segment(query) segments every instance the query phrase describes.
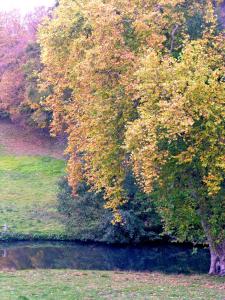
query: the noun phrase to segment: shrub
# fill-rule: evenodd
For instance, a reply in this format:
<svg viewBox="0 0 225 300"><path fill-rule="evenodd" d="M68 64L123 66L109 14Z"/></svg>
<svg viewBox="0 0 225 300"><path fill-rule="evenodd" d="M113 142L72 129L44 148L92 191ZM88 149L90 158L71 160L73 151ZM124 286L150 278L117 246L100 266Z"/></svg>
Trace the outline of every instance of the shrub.
<svg viewBox="0 0 225 300"><path fill-rule="evenodd" d="M123 223L114 225L112 223L113 216L111 211L104 209L104 202L103 193L94 193L91 189L85 182L81 182L77 189L77 195L73 197L71 188L68 184L67 178L63 177L59 182L58 197L58 210L64 217L64 223L67 229L67 233L76 239L112 243L134 243L151 241L160 239L161 227L160 220L151 201L148 196L140 192L130 175L125 184L130 201L123 206L120 210L123 219Z"/></svg>

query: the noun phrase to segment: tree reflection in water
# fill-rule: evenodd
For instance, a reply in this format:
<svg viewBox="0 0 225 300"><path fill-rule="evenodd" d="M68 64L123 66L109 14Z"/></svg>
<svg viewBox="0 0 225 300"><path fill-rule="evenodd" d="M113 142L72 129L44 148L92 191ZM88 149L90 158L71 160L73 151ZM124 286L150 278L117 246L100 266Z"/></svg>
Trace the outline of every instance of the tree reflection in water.
<svg viewBox="0 0 225 300"><path fill-rule="evenodd" d="M96 270L110 270L133 271L155 271L169 273L182 273L186 274L199 273L207 273L209 262L209 255L208 251L204 249L200 249L194 254L192 247L171 245L145 246L108 246L96 244L74 243L28 243L24 243L0 244L0 270L10 270L33 269L37 268L60 269Z"/></svg>

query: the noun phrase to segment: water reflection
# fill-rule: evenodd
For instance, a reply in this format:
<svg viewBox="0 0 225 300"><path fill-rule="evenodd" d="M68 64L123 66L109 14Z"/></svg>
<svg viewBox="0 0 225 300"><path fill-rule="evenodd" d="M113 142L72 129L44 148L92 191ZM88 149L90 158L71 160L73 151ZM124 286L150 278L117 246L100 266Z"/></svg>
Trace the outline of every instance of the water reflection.
<svg viewBox="0 0 225 300"><path fill-rule="evenodd" d="M168 273L184 273L188 274L195 273L207 273L209 262L209 254L207 250L202 249L198 249L197 253L193 254L193 249L188 247L171 245L124 247L106 246L95 244L69 243L15 243L13 244L0 244L0 270L10 269L15 270L40 268L57 269L62 269L99 270L144 271L156 271Z"/></svg>

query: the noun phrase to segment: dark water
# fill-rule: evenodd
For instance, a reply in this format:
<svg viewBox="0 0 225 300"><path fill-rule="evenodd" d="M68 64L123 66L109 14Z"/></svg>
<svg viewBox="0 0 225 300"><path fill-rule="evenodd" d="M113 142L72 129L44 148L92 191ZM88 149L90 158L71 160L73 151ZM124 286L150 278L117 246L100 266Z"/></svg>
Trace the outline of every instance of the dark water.
<svg viewBox="0 0 225 300"><path fill-rule="evenodd" d="M98 270L144 271L156 271L168 273L183 273L187 274L198 273L207 273L209 264L209 254L207 250L203 249L198 249L197 253L193 252L193 248L173 245L118 247L114 246L107 246L96 244L72 243L24 243L0 244L0 270L11 269L15 270L40 268L57 269Z"/></svg>

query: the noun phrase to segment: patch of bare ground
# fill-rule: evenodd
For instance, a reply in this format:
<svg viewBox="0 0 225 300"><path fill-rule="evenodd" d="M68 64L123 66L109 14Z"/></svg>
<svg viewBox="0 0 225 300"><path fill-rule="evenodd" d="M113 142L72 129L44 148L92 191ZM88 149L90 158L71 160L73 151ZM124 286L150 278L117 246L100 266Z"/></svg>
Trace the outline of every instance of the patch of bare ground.
<svg viewBox="0 0 225 300"><path fill-rule="evenodd" d="M44 134L40 131L30 128L21 126L17 124L7 121L0 120L0 144L2 148L3 146L4 151L10 154L21 156L47 156L59 159L62 159L64 155L63 155L65 147L64 141L57 139L52 138Z"/></svg>

